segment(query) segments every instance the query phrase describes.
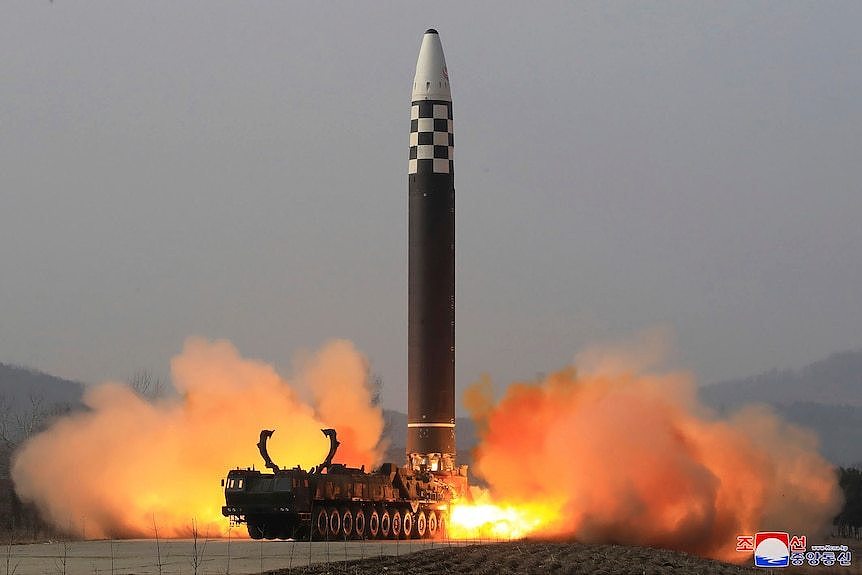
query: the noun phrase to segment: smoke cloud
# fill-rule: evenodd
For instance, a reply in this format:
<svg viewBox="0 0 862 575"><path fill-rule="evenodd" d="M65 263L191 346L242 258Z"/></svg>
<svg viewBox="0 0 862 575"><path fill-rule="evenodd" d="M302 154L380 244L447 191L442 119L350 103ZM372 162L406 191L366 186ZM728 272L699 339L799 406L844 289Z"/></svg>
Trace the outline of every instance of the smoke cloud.
<svg viewBox="0 0 862 575"><path fill-rule="evenodd" d="M695 384L688 374L660 369L663 346L659 337L645 337L640 343L626 347L594 349L578 356L574 365L538 381L512 385L496 403L489 380L474 385L466 394L466 403L479 425L481 440L475 454L475 471L488 482L493 501L503 509L520 511L520 520L533 522L535 534L574 537L581 541L658 546L731 561L750 560L735 551L736 536L763 530L781 530L813 536L828 525L840 508L841 498L833 469L818 453L814 435L783 422L766 407L750 406L721 419L698 402Z"/></svg>
<svg viewBox="0 0 862 575"><path fill-rule="evenodd" d="M230 466L257 466L261 460L256 446L261 428L277 429L268 447L274 461L281 466L311 466L321 462L330 447L320 428L335 427L344 444L338 460L353 466L378 464L381 454L380 435L383 428L382 409L373 405L366 361L348 341L333 341L303 361L291 382L284 379L270 365L242 357L230 342L190 338L171 364L172 379L179 396L147 401L125 384L108 383L89 388L83 397L88 410L64 417L23 445L13 464L12 475L18 495L36 504L44 516L59 527L91 537L153 537L155 525L162 537L190 536L193 520L201 533L218 534L227 532L227 520L219 515L224 496L220 481Z"/></svg>
<svg viewBox="0 0 862 575"><path fill-rule="evenodd" d="M470 504L459 503L453 512L450 535L456 537L533 535L571 537L586 541L665 547L731 561L749 559L735 552L736 535L765 530L780 530L816 536L840 509L840 494L832 467L818 454L816 437L784 422L764 406L750 406L722 418L700 404L690 375L661 367L666 347L661 337L648 336L633 345L592 349L577 356L574 365L536 381L513 384L497 402L489 380L468 388L464 401L479 425L480 443L475 452L475 470L490 486ZM152 537L156 525L162 537L189 537L193 521L210 535L225 534L228 522L219 514L224 494L219 482L231 465L256 466L260 460L255 444L262 427L278 430L268 446L276 464L307 468L320 462L329 449L320 428L335 427L343 443L337 459L350 465L372 467L381 459L382 412L374 403L365 360L348 341L334 341L302 359L289 382L264 362L243 358L229 342L191 338L171 364L172 380L179 395L148 401L124 384L109 383L89 388L84 399L88 410L65 416L21 447L11 471L19 497L33 502L54 525L93 537Z"/></svg>

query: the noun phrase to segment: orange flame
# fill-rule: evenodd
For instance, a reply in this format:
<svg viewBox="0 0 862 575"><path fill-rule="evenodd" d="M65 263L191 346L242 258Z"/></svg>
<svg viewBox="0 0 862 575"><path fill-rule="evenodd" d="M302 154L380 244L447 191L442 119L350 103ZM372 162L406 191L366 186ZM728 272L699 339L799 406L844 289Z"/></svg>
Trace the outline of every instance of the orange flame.
<svg viewBox="0 0 862 575"><path fill-rule="evenodd" d="M748 407L725 419L718 419L697 401L695 385L687 374L656 372L653 341L636 353L594 350L579 357L580 372L568 368L537 382L512 385L501 401L494 403L488 380L468 389L467 403L479 425L481 440L475 459L476 472L488 482L495 506L482 505L454 512L455 533L469 533L472 526L517 537L528 534L575 537L586 542L604 542L664 547L727 560L745 560L735 552L736 535L769 529L813 534L826 527L840 507L840 494L832 467L818 454L815 436L783 422L765 407Z"/></svg>
<svg viewBox="0 0 862 575"><path fill-rule="evenodd" d="M42 514L60 528L91 537L153 537L157 528L160 537L190 537L194 523L201 534L226 534L229 526L219 512L225 500L219 479L233 465L252 466L260 461L255 445L262 427L278 430L269 447L275 463L307 467L321 462L330 445L319 429L334 426L343 440L338 460L355 466L377 464L381 453L379 439L384 425L381 410L372 405L366 362L348 341L332 341L304 363L292 383L280 377L272 367L261 362L242 358L228 341L187 340L183 352L172 360L172 378L180 396L149 402L123 384L103 384L87 390L84 401L89 410L66 416L25 444L12 464L16 492L25 500L35 502ZM301 389L313 398L309 403L300 398Z"/></svg>
<svg viewBox="0 0 862 575"><path fill-rule="evenodd" d="M503 540L520 539L560 519L554 507L546 505L529 503L518 505L496 504L487 491L475 488L474 503L457 503L453 505L449 520L448 536L455 539L480 540L484 539Z"/></svg>

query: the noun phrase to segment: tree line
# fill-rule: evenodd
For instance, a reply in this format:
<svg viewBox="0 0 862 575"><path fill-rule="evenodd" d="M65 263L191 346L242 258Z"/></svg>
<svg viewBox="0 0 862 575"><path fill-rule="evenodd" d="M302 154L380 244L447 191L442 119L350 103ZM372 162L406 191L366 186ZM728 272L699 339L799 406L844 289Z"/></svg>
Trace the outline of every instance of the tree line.
<svg viewBox="0 0 862 575"><path fill-rule="evenodd" d="M17 404L7 396L0 392L0 529L4 534L0 541L37 541L74 535L61 532L41 518L35 506L21 501L15 491L11 476L11 465L16 450L29 438L45 429L56 419L80 407L66 402L49 403L43 394L33 393L28 395L23 405ZM162 396L165 392L164 382L146 370L138 370L128 381L129 386L142 397L152 400Z"/></svg>
<svg viewBox="0 0 862 575"><path fill-rule="evenodd" d="M839 483L844 496L844 505L841 512L835 517L834 524L838 536L851 537L858 539L862 538L862 469L855 467L839 467L837 471Z"/></svg>
<svg viewBox="0 0 862 575"><path fill-rule="evenodd" d="M0 527L6 535L3 539L9 541L20 541L25 540L36 541L53 537L57 533L47 522L43 521L35 507L20 500L15 492L11 476L11 465L15 450L29 438L44 429L52 419L69 412L72 407L68 404L47 404L44 397L38 394L29 394L26 407L19 408L5 395L0 394Z"/></svg>

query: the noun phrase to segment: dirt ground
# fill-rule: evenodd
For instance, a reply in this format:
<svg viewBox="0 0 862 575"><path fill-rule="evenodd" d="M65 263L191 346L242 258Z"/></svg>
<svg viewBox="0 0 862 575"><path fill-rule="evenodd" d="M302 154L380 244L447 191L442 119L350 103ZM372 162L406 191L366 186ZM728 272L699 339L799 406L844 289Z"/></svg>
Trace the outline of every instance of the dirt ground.
<svg viewBox="0 0 862 575"><path fill-rule="evenodd" d="M794 575L804 573L831 575L862 575L862 541L832 539L826 543L850 545L853 555L851 567L796 567L761 570L714 561L666 550L608 545L531 541L494 542L452 541L386 541L308 542L208 539L203 541L185 540L144 540L57 542L5 546L0 543L0 575L136 575L250 575L263 573L282 575L353 575L438 574L447 575L476 574L480 575L593 573L601 574L769 574Z"/></svg>
<svg viewBox="0 0 862 575"><path fill-rule="evenodd" d="M647 575L664 574L756 574L764 571L724 563L666 550L612 545L520 541L427 550L397 557L381 557L338 563L322 563L290 570L269 571L269 575L334 575L338 574L361 575L401 574L422 575L442 574L447 575L493 575L594 574L598 575L627 574ZM821 568L818 573L829 573L829 569Z"/></svg>

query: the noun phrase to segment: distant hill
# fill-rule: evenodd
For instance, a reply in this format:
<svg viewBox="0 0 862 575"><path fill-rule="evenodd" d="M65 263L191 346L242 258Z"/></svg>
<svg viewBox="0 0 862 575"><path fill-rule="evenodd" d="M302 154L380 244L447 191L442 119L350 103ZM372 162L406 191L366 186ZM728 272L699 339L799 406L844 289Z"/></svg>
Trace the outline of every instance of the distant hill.
<svg viewBox="0 0 862 575"><path fill-rule="evenodd" d="M82 383L57 377L32 369L0 363L0 396L11 406L13 411L24 409L30 404L32 398L40 400L45 407L58 404L79 405L83 393L84 387Z"/></svg>
<svg viewBox="0 0 862 575"><path fill-rule="evenodd" d="M10 474L12 451L18 442L28 435L39 430L51 417L70 409L79 408L84 387L81 383L52 376L32 369L0 363L0 524L6 523L11 516L16 528L25 529L34 534L45 527L33 506L24 506L14 497ZM11 523L3 526L8 530Z"/></svg>
<svg viewBox="0 0 862 575"><path fill-rule="evenodd" d="M833 463L846 466L862 466L862 408L854 406L835 406L808 402L779 406L775 409L788 421L815 431L820 439L821 453Z"/></svg>
<svg viewBox="0 0 862 575"><path fill-rule="evenodd" d="M833 463L841 465L862 464L862 350L837 353L797 370L772 370L756 376L704 386L699 393L704 403L725 414L744 404L755 403L769 404L788 421L815 431L821 440L821 452Z"/></svg>
<svg viewBox="0 0 862 575"><path fill-rule="evenodd" d="M799 402L808 402L832 405L846 405L862 407L862 350L837 353L797 370L773 370L748 378L723 382L706 386L701 389L701 396L709 405L731 407L744 403L763 402L778 405L787 405Z"/></svg>

